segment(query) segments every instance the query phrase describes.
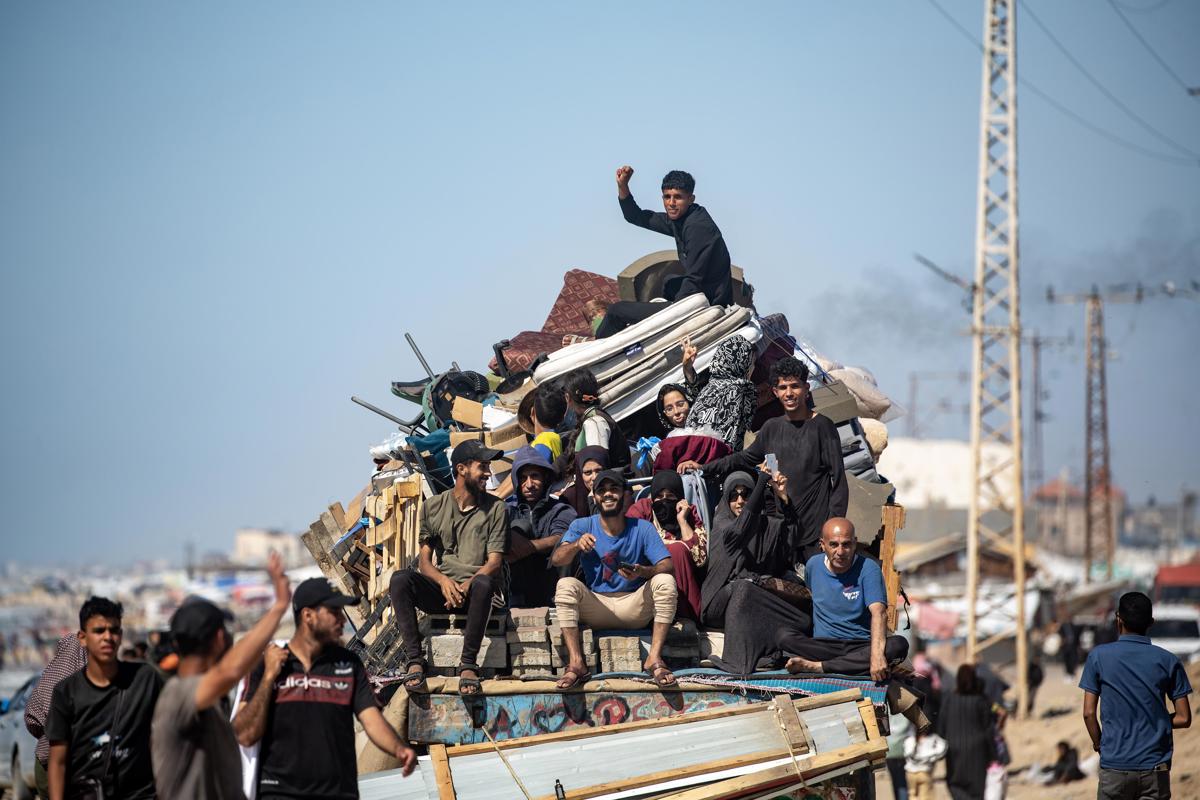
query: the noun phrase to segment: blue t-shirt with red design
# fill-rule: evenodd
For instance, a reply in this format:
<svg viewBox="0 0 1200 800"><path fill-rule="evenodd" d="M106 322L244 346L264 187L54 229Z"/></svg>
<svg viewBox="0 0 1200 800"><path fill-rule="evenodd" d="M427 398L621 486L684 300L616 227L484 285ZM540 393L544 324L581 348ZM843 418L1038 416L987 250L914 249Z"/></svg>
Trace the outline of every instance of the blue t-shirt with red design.
<svg viewBox="0 0 1200 800"><path fill-rule="evenodd" d="M621 563L651 566L671 556L653 525L643 520L624 517L625 529L620 536L613 537L602 528L599 514L576 519L561 539L562 544L574 543L585 533L591 533L597 541L593 552L581 554L580 559L585 583L592 591L603 594L636 591L646 582L642 577L627 581L618 571Z"/></svg>
<svg viewBox="0 0 1200 800"><path fill-rule="evenodd" d="M877 603L887 604L887 597L881 569L876 562L857 554L851 567L844 573L834 573L826 566L826 556L821 552L810 558L806 565L806 581L812 593L813 611L813 637L852 640L870 639L871 629L870 605Z"/></svg>

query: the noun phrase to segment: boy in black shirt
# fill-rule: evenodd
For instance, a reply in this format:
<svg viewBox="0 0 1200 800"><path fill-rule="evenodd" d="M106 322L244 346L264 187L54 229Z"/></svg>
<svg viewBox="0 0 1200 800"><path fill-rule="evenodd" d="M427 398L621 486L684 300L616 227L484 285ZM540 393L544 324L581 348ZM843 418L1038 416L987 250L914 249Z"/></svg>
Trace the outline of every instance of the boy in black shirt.
<svg viewBox="0 0 1200 800"><path fill-rule="evenodd" d="M232 726L239 744L247 747L261 741L257 800L325 798L352 800L359 798L353 720L357 716L370 740L385 752L394 755L407 776L416 764L416 752L401 740L382 715L360 658L340 644L346 619L343 608L359 600L336 592L325 578L312 578L300 583L292 597L297 630L285 649L269 646L264 663L254 670Z"/></svg>
<svg viewBox="0 0 1200 800"><path fill-rule="evenodd" d="M149 664L119 662L117 656L122 640L122 606L104 598L92 597L81 607L79 640L89 655L85 668L60 682L54 691L45 732L50 743L48 770L50 800L70 800L96 794L99 785L104 796L143 800L156 798L150 753L151 719L162 684L161 675Z"/></svg>

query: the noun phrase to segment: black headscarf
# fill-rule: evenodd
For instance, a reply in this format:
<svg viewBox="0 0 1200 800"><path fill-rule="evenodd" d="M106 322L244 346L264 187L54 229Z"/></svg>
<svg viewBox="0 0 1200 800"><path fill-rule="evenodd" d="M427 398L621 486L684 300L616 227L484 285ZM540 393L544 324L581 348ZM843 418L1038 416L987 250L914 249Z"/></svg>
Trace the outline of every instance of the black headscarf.
<svg viewBox="0 0 1200 800"><path fill-rule="evenodd" d="M664 399L667 394L671 392L680 392L690 405L695 400L687 389L682 385L671 383L663 385L660 389L656 401L655 406L659 420L663 427L665 432L669 433L677 427L667 418L664 412Z"/></svg>
<svg viewBox="0 0 1200 800"><path fill-rule="evenodd" d="M741 515L734 517L726 499L734 487L751 477L746 473L739 473L744 477L736 483L731 483L733 476L726 479L721 504L725 507L727 518L715 520L709 542L707 575L702 586L701 607L703 612L724 585L737 578L758 575L779 577L792 567L791 560L793 531L796 526L795 516L764 511L766 496L769 492L769 479L765 473L759 474Z"/></svg>
<svg viewBox="0 0 1200 800"><path fill-rule="evenodd" d="M584 464L590 461L594 461L600 464L602 469L608 469L610 465L609 450L601 446L587 446L575 454L574 465L575 483L562 493L562 498L572 505L580 517L589 516L593 513L592 508L591 491L586 487L582 475Z"/></svg>

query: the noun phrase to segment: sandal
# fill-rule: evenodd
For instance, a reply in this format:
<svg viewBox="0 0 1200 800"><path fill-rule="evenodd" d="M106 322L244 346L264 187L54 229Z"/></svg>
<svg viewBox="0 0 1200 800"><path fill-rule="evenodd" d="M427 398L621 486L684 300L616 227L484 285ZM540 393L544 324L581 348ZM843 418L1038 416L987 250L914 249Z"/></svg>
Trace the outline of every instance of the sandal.
<svg viewBox="0 0 1200 800"><path fill-rule="evenodd" d="M472 678L463 676L462 672L468 670L478 673L480 668L476 665L467 664L463 664L458 667L459 674L458 685L458 694L463 697L477 696L482 694L482 683L479 677Z"/></svg>
<svg viewBox="0 0 1200 800"><path fill-rule="evenodd" d="M645 670L651 677L656 686L660 688L670 688L678 685L678 681L674 675L662 660L660 660L646 666ZM669 681L661 676L663 672L670 676Z"/></svg>
<svg viewBox="0 0 1200 800"><path fill-rule="evenodd" d="M408 670L413 666L421 666L420 671L405 671L406 672L401 684L404 689L410 693L424 693L428 692L425 670L426 666L423 659L414 659L405 664L405 668Z"/></svg>
<svg viewBox="0 0 1200 800"><path fill-rule="evenodd" d="M590 672L586 668L580 669L569 665L562 676L556 684L556 688L561 691L565 691L577 688L581 688L592 676Z"/></svg>

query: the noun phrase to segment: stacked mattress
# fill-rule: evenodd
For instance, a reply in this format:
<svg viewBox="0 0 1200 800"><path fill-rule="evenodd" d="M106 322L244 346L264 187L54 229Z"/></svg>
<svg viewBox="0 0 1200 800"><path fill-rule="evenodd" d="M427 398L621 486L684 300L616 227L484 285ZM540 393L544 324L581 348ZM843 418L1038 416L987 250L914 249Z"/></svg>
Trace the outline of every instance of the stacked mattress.
<svg viewBox="0 0 1200 800"><path fill-rule="evenodd" d="M679 344L686 336L698 350L695 369L701 371L707 368L719 343L730 336L739 335L756 344L762 339L762 329L755 323L752 310L738 306L711 306L703 295L697 293L673 304L664 304L663 310L609 338L573 344L555 351L534 372L535 382L541 384L555 379L578 367L587 367L596 375L602 389L601 404L617 421L629 416L652 402L663 383L683 381Z"/></svg>

